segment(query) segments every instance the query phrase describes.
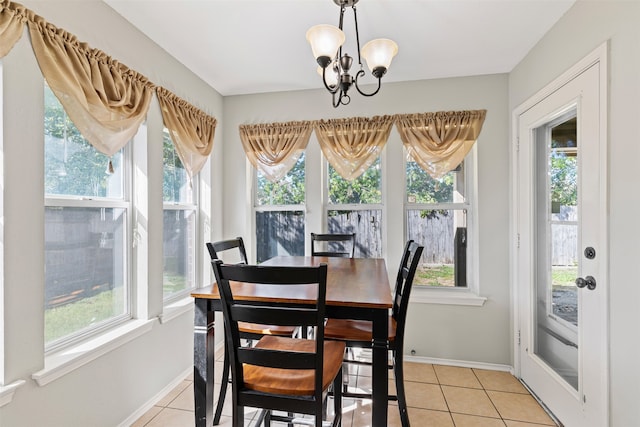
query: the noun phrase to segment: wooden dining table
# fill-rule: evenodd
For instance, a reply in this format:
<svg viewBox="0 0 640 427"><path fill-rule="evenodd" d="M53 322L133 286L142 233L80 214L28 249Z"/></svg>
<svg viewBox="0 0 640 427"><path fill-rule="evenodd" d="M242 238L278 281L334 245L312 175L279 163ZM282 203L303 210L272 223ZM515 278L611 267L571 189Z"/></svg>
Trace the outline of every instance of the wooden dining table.
<svg viewBox="0 0 640 427"><path fill-rule="evenodd" d="M334 318L343 318L373 321L372 378L372 427L387 427L388 365L388 323L389 309L393 306L387 270L384 259L370 258L345 258L298 256L277 256L262 263L261 265L282 266L314 266L324 262L328 265L327 275L326 316ZM194 323L194 382L195 426L200 427L211 427L213 423L214 402L215 312L222 309L217 286L215 284L192 291L195 306ZM242 287L241 294L235 293L234 297L239 299L268 302L270 301L297 304L311 303L302 295L291 295L276 291L266 292L258 285Z"/></svg>

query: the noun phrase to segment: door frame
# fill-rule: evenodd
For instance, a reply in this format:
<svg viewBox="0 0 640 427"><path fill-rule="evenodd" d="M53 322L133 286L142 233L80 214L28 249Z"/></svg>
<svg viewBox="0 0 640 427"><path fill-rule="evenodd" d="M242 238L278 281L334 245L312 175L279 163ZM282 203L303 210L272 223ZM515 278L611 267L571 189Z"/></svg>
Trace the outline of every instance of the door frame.
<svg viewBox="0 0 640 427"><path fill-rule="evenodd" d="M521 375L520 346L521 315L519 307L522 296L517 286L520 275L518 259L520 248L519 217L520 196L518 190L520 185L519 144L519 116L549 96L592 66L599 63L599 96L600 100L599 123L600 152L599 163L601 174L599 185L604 202L600 208L599 216L600 220L598 227L603 237L598 251L602 264L598 284L605 288L604 297L605 317L605 339L599 350L599 356L604 360L605 370L599 374L603 376L604 392L606 399L604 406L604 418L609 422L610 407L609 388L610 371L609 358L609 237L609 221L608 210L609 204L608 185L609 181L608 164L608 68L608 42L605 42L554 80L521 104L514 108L511 119L510 168L510 194L511 202L510 235L510 279L513 352L514 373L519 379Z"/></svg>

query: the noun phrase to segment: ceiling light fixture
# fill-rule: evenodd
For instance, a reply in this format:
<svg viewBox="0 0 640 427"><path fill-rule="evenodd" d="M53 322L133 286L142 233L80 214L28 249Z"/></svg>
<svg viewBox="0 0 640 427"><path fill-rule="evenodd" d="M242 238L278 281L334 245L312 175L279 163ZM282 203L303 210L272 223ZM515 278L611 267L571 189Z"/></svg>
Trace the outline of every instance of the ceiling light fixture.
<svg viewBox="0 0 640 427"><path fill-rule="evenodd" d="M314 26L307 31L306 38L310 44L314 55L319 65L318 72L321 76L325 87L333 96L333 106L346 105L350 103L349 89L353 85L362 96L372 96L378 93L381 87L381 79L388 69L393 58L397 54L398 48L396 43L388 39L375 39L365 44L361 51L360 46L356 10L355 6L359 0L333 0L340 8L339 27L323 24ZM343 30L343 21L345 9L350 7L353 11L358 59L360 67L354 78L349 72L353 63L353 58L346 53L342 55L342 47L346 38ZM365 59L372 74L378 81L378 87L374 92L370 93L363 92L358 85L358 79L365 74L362 63L361 56Z"/></svg>

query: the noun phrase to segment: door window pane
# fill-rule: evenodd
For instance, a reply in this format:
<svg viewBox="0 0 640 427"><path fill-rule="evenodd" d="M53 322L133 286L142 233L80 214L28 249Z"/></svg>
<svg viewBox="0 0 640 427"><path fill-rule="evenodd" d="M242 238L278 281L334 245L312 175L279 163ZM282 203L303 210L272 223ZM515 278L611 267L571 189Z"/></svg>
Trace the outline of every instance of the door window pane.
<svg viewBox="0 0 640 427"><path fill-rule="evenodd" d="M536 242L535 271L535 310L536 327L534 333L534 351L543 361L577 391L579 385L578 367L579 360L577 328L578 324L578 295L575 281L578 274L577 242L578 219L578 153L576 113L575 109L562 117L535 129L536 166L535 235Z"/></svg>

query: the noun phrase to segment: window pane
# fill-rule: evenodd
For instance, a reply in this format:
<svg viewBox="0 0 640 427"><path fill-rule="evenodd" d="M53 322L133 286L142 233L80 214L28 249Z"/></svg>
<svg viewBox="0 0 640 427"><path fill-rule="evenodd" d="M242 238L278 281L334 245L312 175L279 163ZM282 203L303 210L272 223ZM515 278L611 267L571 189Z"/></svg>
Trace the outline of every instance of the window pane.
<svg viewBox="0 0 640 427"><path fill-rule="evenodd" d="M466 224L466 214L463 209L455 210L429 210L407 209L407 231L408 239L412 239L424 247L422 259L414 280L414 284L428 286L466 286L467 229Z"/></svg>
<svg viewBox="0 0 640 427"><path fill-rule="evenodd" d="M426 172L414 161L406 161L406 168L407 203L458 203L465 202L464 179L464 162L455 169L438 179L434 179Z"/></svg>
<svg viewBox="0 0 640 427"><path fill-rule="evenodd" d="M328 193L328 200L330 204L378 204L382 202L381 191L381 167L379 156L374 163L359 177L351 181L347 181L339 175L331 165L328 166L329 170Z"/></svg>
<svg viewBox="0 0 640 427"><path fill-rule="evenodd" d="M195 220L196 215L194 210L165 210L163 216L164 231L163 236L163 297L167 297L187 289L193 288L195 284L195 260L196 234Z"/></svg>
<svg viewBox="0 0 640 427"><path fill-rule="evenodd" d="M126 248L125 244L126 232L126 210L111 208L91 208L47 207L45 211L45 343L49 344L58 339L81 331L128 312L125 270Z"/></svg>
<svg viewBox="0 0 640 427"><path fill-rule="evenodd" d="M355 210L351 211L339 210L328 210L328 233L356 233L356 244L354 256L360 258L373 258L382 257L382 244L381 221L382 211L378 209L370 210Z"/></svg>
<svg viewBox="0 0 640 427"><path fill-rule="evenodd" d="M45 194L50 195L58 195L94 197L123 198L124 176L122 165L123 156L121 150L110 158L99 152L85 140L75 126L68 117L61 105L49 88L45 86ZM109 160L111 160L114 168L113 174L108 171Z"/></svg>
<svg viewBox="0 0 640 427"><path fill-rule="evenodd" d="M304 246L305 216L303 211L267 211L265 212L256 212L256 226L257 262L259 263L278 255L304 255Z"/></svg>
<svg viewBox="0 0 640 427"><path fill-rule="evenodd" d="M305 201L305 156L303 153L291 170L279 181L275 183L270 181L259 171L257 171L257 183L256 206L271 205L290 205L303 204Z"/></svg>
<svg viewBox="0 0 640 427"><path fill-rule="evenodd" d="M193 203L193 190L185 169L175 149L175 147L166 128L163 133L163 160L164 164L163 177L163 201L177 203Z"/></svg>

